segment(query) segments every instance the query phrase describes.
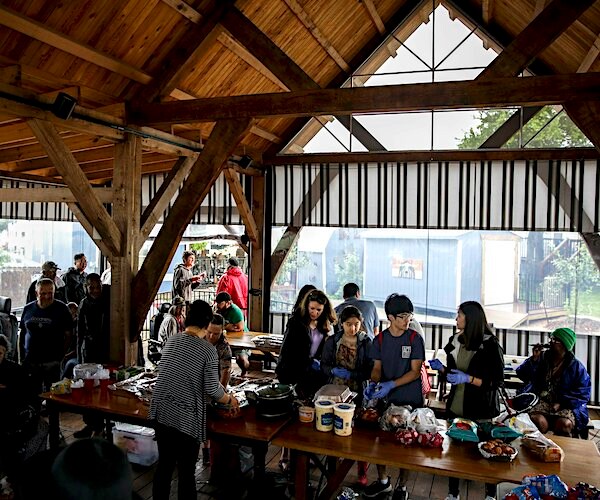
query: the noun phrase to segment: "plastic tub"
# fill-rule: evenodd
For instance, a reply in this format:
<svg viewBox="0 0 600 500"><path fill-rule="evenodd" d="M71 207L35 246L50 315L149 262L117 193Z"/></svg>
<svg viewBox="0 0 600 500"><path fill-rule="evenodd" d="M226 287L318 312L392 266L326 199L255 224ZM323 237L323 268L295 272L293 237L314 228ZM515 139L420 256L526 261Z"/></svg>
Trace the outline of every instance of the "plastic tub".
<svg viewBox="0 0 600 500"><path fill-rule="evenodd" d="M330 431L333 429L334 413L334 403L330 401L326 400L316 401L315 404L316 422L316 426L317 430L324 432Z"/></svg>
<svg viewBox="0 0 600 500"><path fill-rule="evenodd" d="M352 434L352 424L355 408L355 404L339 403L334 405L334 430L336 435L344 436L348 436Z"/></svg>
<svg viewBox="0 0 600 500"><path fill-rule="evenodd" d="M299 418L300 422L306 423L310 423L313 422L315 415L315 408L308 406L300 406L298 410L299 414Z"/></svg>

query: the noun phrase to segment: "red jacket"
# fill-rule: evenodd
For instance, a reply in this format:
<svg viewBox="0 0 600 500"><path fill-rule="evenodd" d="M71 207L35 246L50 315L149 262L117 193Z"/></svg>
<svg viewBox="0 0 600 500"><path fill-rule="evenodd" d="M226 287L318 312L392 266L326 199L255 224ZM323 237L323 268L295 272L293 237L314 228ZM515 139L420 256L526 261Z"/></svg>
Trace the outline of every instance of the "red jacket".
<svg viewBox="0 0 600 500"><path fill-rule="evenodd" d="M239 267L229 267L224 275L219 280L216 293L227 292L231 295L233 303L240 307L245 316L247 315L248 293L248 278Z"/></svg>

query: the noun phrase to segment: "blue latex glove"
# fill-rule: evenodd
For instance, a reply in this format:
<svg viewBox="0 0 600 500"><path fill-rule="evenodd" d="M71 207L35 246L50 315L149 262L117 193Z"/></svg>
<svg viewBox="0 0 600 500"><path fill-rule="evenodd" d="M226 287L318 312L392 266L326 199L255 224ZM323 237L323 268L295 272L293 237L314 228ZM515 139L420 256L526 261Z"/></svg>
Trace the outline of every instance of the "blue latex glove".
<svg viewBox="0 0 600 500"><path fill-rule="evenodd" d="M332 370L332 374L336 377L347 380L351 378L351 371L345 368L339 367L334 367Z"/></svg>
<svg viewBox="0 0 600 500"><path fill-rule="evenodd" d="M395 380L384 382L377 384L374 393L373 398L378 399L385 398L389 393L389 392L395 388Z"/></svg>
<svg viewBox="0 0 600 500"><path fill-rule="evenodd" d="M428 363L431 369L439 371L442 371L445 367L439 359L433 359L429 361L428 362Z"/></svg>
<svg viewBox="0 0 600 500"><path fill-rule="evenodd" d="M447 381L452 385L465 384L470 382L470 375L467 374L461 371L453 368L447 376Z"/></svg>
<svg viewBox="0 0 600 500"><path fill-rule="evenodd" d="M320 371L320 362L318 359L314 359L312 360L311 369L312 369L316 371Z"/></svg>
<svg viewBox="0 0 600 500"><path fill-rule="evenodd" d="M374 382L370 382L368 386L364 389L363 395L365 400L369 400L373 399L374 393L376 387L376 383Z"/></svg>

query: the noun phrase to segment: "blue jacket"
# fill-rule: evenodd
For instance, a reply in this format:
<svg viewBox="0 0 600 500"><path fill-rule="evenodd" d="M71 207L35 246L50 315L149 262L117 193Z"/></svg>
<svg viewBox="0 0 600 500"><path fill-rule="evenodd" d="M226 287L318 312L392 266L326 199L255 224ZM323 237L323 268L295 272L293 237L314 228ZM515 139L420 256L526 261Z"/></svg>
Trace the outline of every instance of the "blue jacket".
<svg viewBox="0 0 600 500"><path fill-rule="evenodd" d="M588 423L589 417L587 406L591 395L591 382L590 377L584 365L576 358L572 352L567 352L565 360L565 367L562 372L558 386L556 402L560 403L561 408L572 409L576 420L575 425L577 429L581 429ZM542 354L540 365L536 371L532 386L532 391L539 395L547 389L546 375L551 369L551 363L550 352L547 351Z"/></svg>

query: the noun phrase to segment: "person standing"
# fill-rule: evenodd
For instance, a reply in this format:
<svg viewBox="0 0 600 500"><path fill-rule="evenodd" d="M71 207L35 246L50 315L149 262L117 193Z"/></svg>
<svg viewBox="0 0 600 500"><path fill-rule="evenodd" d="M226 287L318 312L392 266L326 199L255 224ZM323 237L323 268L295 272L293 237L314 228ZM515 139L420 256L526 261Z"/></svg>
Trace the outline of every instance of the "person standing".
<svg viewBox="0 0 600 500"><path fill-rule="evenodd" d="M59 300L67 304L65 289L65 282L57 275L57 271L60 269L56 263L52 261L47 261L42 264L42 270L40 278L43 277L53 280L55 284L55 300ZM39 278L36 278L31 284L28 290L26 301L26 304L36 300L36 284Z"/></svg>
<svg viewBox="0 0 600 500"><path fill-rule="evenodd" d="M72 331L72 317L66 303L54 300L55 283L49 278L41 278L36 285L37 300L26 305L21 316L19 344L20 358L25 369L35 383L36 390L49 390L51 384L59 379L61 362L66 354L66 349L71 345Z"/></svg>
<svg viewBox="0 0 600 500"><path fill-rule="evenodd" d="M158 334L158 338L162 343L164 345L169 337L177 333L181 333L185 328L183 315L184 301L181 297L178 296L173 299L173 303L161 322Z"/></svg>
<svg viewBox="0 0 600 500"><path fill-rule="evenodd" d="M424 341L420 334L408 328L414 312L413 304L406 295L393 294L387 297L384 307L389 323L389 328L380 333L372 345L372 357L374 361L370 383L364 391L365 400L386 399L388 404L410 406L414 409L424 406L421 381L421 367L425 358L425 350ZM377 464L378 479L369 485L363 493L363 497L374 498L393 490L385 465ZM400 468L398 483L393 495L393 500L408 500L409 496L406 486L408 471Z"/></svg>
<svg viewBox="0 0 600 500"><path fill-rule="evenodd" d="M344 301L336 306L335 311L336 315L339 317L344 309L348 306L353 306L359 309L362 314L363 320L362 324L364 330L372 341L379 332L379 325L380 325L378 313L375 304L371 301L360 298L360 290L357 284L353 283L346 283L343 288L343 295Z"/></svg>
<svg viewBox="0 0 600 500"><path fill-rule="evenodd" d="M86 296L85 287L85 279L87 275L85 271L87 264L87 259L84 253L79 253L74 255L74 266L69 268L62 276L63 281L65 282L65 293L66 301L70 302L74 302L79 305L81 301Z"/></svg>
<svg viewBox="0 0 600 500"><path fill-rule="evenodd" d="M540 401L530 411L531 419L542 433L552 430L556 435L571 436L573 431L579 430L587 425L589 418L587 406L591 395L591 382L590 377L584 365L575 357L574 350L576 342L576 336L574 331L568 328L558 328L550 334L550 347L542 356L538 367L532 379L532 391L540 397Z"/></svg>
<svg viewBox="0 0 600 500"><path fill-rule="evenodd" d="M504 360L502 347L488 324L483 307L477 301L466 301L459 306L456 318L457 332L450 339L445 347L447 366L443 365L437 358L429 362L430 367L444 375L452 387L447 400L448 418L461 417L476 421L489 421L500 413L499 391L504 381ZM445 500L460 500L458 478L449 478L449 493ZM496 493L496 484L485 484L486 500L493 500Z"/></svg>
<svg viewBox="0 0 600 500"><path fill-rule="evenodd" d="M175 268L173 276L172 297L173 301L177 296L184 299L185 303L189 303L192 299L192 290L198 287L204 276L203 274L198 275L194 275L192 269L196 259L195 254L191 251L187 250L183 252L182 257L183 262L177 265Z"/></svg>
<svg viewBox="0 0 600 500"><path fill-rule="evenodd" d="M228 259L228 267L226 272L219 280L217 287L216 293L225 292L229 293L234 304L241 309L245 317L247 316L248 298L248 276L242 271L236 258L232 257Z"/></svg>
<svg viewBox="0 0 600 500"><path fill-rule="evenodd" d="M293 314L287 324L276 370L279 381L285 384L296 384L296 391L301 398L310 398L325 383L326 379L320 367L320 362L326 338L332 333L333 325L337 319L331 303L325 293L319 290L312 290L304 298L300 306Z"/></svg>
<svg viewBox="0 0 600 500"><path fill-rule="evenodd" d="M170 492L172 476L176 465L178 469L178 500L196 499L195 467L201 443L206 441L206 405L208 399L239 408L239 403L235 397L225 392L218 379L218 356L215 347L206 340L208 326L213 316L212 310L209 304L201 300L196 300L191 305L185 320L186 328L184 332L171 336L163 349L159 373L150 407L149 417L154 423L159 454L159 462L155 472L153 484L153 499L158 500L166 500L170 498Z"/></svg>

